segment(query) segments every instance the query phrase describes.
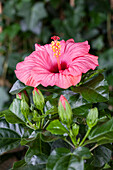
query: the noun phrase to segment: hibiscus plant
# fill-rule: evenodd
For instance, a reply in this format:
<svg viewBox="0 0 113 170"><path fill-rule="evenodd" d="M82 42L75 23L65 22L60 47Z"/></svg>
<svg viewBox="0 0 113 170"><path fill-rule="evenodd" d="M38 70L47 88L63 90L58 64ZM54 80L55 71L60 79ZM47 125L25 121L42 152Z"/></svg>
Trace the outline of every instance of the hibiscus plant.
<svg viewBox="0 0 113 170"><path fill-rule="evenodd" d="M88 53L90 48L87 41L78 43L75 43L73 39L59 41L59 37L53 36L53 41L49 44L43 46L36 44L35 47L35 51L25 58L25 60L17 64L15 72L18 79L10 90L11 95L16 95L8 110L0 111L1 122L0 135L2 139L0 142L0 154L2 154L17 147L24 146L27 150L23 158L19 161L14 163L12 170L24 170L28 169L33 170L71 170L69 169L78 170L84 170L103 169L111 167L111 160L113 136L113 119L109 110L108 109L107 101L109 100L109 91L107 82L105 79L103 74L104 70L100 70L96 68L98 65L98 57Z"/></svg>

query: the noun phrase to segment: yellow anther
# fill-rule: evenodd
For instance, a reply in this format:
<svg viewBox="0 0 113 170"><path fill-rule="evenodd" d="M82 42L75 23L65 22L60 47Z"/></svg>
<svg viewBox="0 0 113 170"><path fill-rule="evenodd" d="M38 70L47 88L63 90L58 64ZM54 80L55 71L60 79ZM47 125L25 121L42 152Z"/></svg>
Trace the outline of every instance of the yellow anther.
<svg viewBox="0 0 113 170"><path fill-rule="evenodd" d="M56 40L58 39L53 39L55 40L51 42L51 45L50 45L54 53L55 58L56 57L58 57L62 54L60 53L61 51L61 46L59 41Z"/></svg>

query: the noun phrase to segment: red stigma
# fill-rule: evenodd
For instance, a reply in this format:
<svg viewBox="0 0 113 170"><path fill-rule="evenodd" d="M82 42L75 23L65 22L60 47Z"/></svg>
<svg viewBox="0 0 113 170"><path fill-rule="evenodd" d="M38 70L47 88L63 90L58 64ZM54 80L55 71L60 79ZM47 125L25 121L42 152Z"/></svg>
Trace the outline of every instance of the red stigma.
<svg viewBox="0 0 113 170"><path fill-rule="evenodd" d="M61 38L57 36L53 36L53 37L50 38L53 39L55 41L59 40Z"/></svg>

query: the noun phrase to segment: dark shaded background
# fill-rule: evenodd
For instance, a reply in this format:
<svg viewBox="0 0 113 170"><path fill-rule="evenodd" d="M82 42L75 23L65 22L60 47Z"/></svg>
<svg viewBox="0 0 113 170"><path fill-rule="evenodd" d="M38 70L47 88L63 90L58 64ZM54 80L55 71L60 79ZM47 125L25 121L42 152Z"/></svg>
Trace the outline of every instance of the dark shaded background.
<svg viewBox="0 0 113 170"><path fill-rule="evenodd" d="M34 44L36 43L43 44L51 42L51 36L56 35L60 36L62 39L66 40L72 37L76 42L88 40L91 46L90 53L99 56L99 68L106 68L104 73L109 84L110 92L109 109L113 111L113 47L113 0L50 0L2 0L0 3L0 66L0 111L8 107L12 100L12 96L8 93L10 88L17 79L14 73L15 68L17 63L21 61L34 50Z"/></svg>

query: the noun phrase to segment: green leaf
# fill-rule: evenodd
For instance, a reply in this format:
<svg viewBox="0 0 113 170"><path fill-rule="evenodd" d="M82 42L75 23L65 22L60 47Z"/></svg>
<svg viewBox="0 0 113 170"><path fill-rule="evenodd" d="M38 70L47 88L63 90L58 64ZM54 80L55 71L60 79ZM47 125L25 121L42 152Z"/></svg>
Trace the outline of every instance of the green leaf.
<svg viewBox="0 0 113 170"><path fill-rule="evenodd" d="M23 131L21 126L20 128L20 126L15 124L16 125L13 125L9 123L6 122L5 119L0 119L0 155L8 151L18 147L21 139L21 135L23 135Z"/></svg>
<svg viewBox="0 0 113 170"><path fill-rule="evenodd" d="M12 170L16 170L18 168L22 167L26 164L25 160L21 160L16 162L15 162L13 166Z"/></svg>
<svg viewBox="0 0 113 170"><path fill-rule="evenodd" d="M0 117L6 116L5 117L7 121L8 122L13 124L18 123L24 123L23 120L16 116L14 113L7 109L8 110L1 111L0 113Z"/></svg>
<svg viewBox="0 0 113 170"><path fill-rule="evenodd" d="M104 46L103 36L99 36L99 37L92 41L92 48L97 50L101 50Z"/></svg>
<svg viewBox="0 0 113 170"><path fill-rule="evenodd" d="M91 158L91 153L89 149L85 147L79 147L76 149L75 150L73 153L75 155L83 159L87 159Z"/></svg>
<svg viewBox="0 0 113 170"><path fill-rule="evenodd" d="M9 2L5 3L3 10L4 15L9 18L11 19L15 19L14 18L16 12L15 7L15 2L13 1L7 1Z"/></svg>
<svg viewBox="0 0 113 170"><path fill-rule="evenodd" d="M5 88L4 87L0 87L0 110L4 109L3 108L4 103L8 101L9 99L8 93L7 92Z"/></svg>
<svg viewBox="0 0 113 170"><path fill-rule="evenodd" d="M25 160L27 164L37 165L38 164L46 164L48 156L50 152L50 148L49 144L42 141L40 137L40 134L39 134L36 139L37 140L35 140L29 144L30 146L25 156Z"/></svg>
<svg viewBox="0 0 113 170"><path fill-rule="evenodd" d="M10 91L8 92L11 93L13 95L18 93L23 90L26 89L27 86L26 86L18 80L14 83L14 84Z"/></svg>
<svg viewBox="0 0 113 170"><path fill-rule="evenodd" d="M48 159L47 166L47 170L53 170L53 169L55 166L57 161L62 157L70 152L67 148L57 148L57 149L52 151L51 154Z"/></svg>
<svg viewBox="0 0 113 170"><path fill-rule="evenodd" d="M0 76L2 74L3 70L4 57L1 55L0 60ZM2 47L0 47L0 52L2 52L1 49L2 51ZM0 92L0 94L1 94L1 93Z"/></svg>
<svg viewBox="0 0 113 170"><path fill-rule="evenodd" d="M109 149L103 146L99 146L99 147L95 149L94 154L94 159L92 163L94 167L102 167L103 166L110 161L112 153L113 152Z"/></svg>
<svg viewBox="0 0 113 170"><path fill-rule="evenodd" d="M97 142L99 144L112 143L113 141L113 117L112 119L101 125L97 125L94 129L93 128L89 136L89 141L86 141L85 144Z"/></svg>
<svg viewBox="0 0 113 170"><path fill-rule="evenodd" d="M59 139L60 138L56 136L51 134L51 133L47 131L43 131L45 132L41 133L41 137L42 141L47 142L52 142Z"/></svg>
<svg viewBox="0 0 113 170"><path fill-rule="evenodd" d="M27 135L27 138L25 137L22 138L20 143L22 144L20 145L25 145L30 143L31 142L35 140L38 134L38 132L34 131L29 135Z"/></svg>
<svg viewBox="0 0 113 170"><path fill-rule="evenodd" d="M17 170L44 170L45 169L45 165L41 164L43 165L37 165L25 164L27 165L14 169Z"/></svg>
<svg viewBox="0 0 113 170"><path fill-rule="evenodd" d="M109 95L108 91L109 91L107 82L106 81L104 78L105 77L101 74L97 75L99 76L94 77L90 80L82 85L81 86L72 88L73 91L81 94L85 100L86 99L88 101L95 103L100 102L104 102L108 100L109 99Z"/></svg>
<svg viewBox="0 0 113 170"><path fill-rule="evenodd" d="M68 134L68 130L61 124L59 120L55 120L51 122L50 123L46 129L52 133L52 134L61 135Z"/></svg>
<svg viewBox="0 0 113 170"><path fill-rule="evenodd" d="M29 25L31 30L35 27L38 21L46 17L47 17L47 13L45 9L44 4L43 2L37 2L37 4L36 2L32 8L30 21L30 25Z"/></svg>
<svg viewBox="0 0 113 170"><path fill-rule="evenodd" d="M25 156L25 160L27 163L28 164L36 165L39 164L46 164L48 156L42 153L40 153L36 150L38 149L34 147L31 148L30 147Z"/></svg>
<svg viewBox="0 0 113 170"><path fill-rule="evenodd" d="M9 108L10 111L18 118L23 122L27 122L25 120L25 118L21 112L20 107L20 103L22 102L18 99L14 99L12 103Z"/></svg>
<svg viewBox="0 0 113 170"><path fill-rule="evenodd" d="M16 24L11 25L6 28L5 31L7 35L8 35L11 40L17 35L20 30L20 25L16 23Z"/></svg>
<svg viewBox="0 0 113 170"><path fill-rule="evenodd" d="M54 170L59 170L64 169L62 170L67 170L71 169L76 170L81 169L79 170L84 170L84 161L79 157L78 157L75 155L71 153L66 155L62 157L61 156L61 160L60 158L56 163L55 168L54 166Z"/></svg>

